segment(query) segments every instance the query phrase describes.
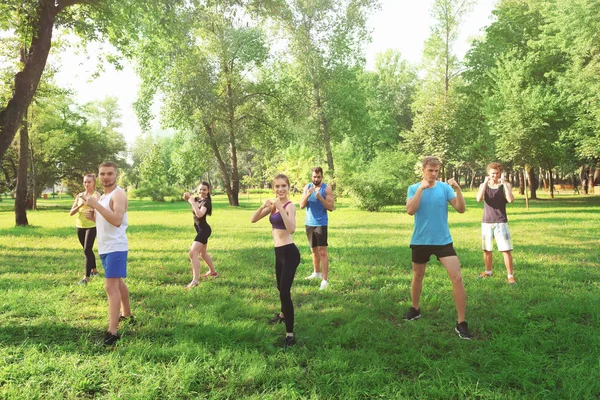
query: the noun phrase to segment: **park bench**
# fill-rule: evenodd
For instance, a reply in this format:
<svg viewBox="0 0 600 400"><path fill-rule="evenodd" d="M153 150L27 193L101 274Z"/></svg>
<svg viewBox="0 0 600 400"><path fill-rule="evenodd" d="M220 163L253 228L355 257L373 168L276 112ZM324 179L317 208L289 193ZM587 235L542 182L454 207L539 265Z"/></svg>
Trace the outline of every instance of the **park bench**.
<svg viewBox="0 0 600 400"><path fill-rule="evenodd" d="M554 186L554 190L556 193L560 193L561 191L565 192L566 191L573 191L574 194L578 194L579 192L578 188L570 184L555 184Z"/></svg>

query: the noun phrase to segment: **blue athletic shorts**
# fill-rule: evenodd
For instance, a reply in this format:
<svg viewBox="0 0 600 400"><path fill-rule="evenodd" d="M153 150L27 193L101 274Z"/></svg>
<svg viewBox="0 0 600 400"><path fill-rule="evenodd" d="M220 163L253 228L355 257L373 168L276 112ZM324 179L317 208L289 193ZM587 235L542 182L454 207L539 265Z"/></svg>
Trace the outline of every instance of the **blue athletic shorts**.
<svg viewBox="0 0 600 400"><path fill-rule="evenodd" d="M120 252L115 252L100 254L100 258L105 272L105 278L125 278L127 275L127 261L128 251L118 251Z"/></svg>

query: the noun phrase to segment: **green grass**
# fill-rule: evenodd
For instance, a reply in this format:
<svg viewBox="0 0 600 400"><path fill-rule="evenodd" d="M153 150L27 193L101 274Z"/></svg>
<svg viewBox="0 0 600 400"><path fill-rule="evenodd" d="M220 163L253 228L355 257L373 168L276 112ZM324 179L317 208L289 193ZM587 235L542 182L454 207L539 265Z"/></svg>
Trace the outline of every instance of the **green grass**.
<svg viewBox="0 0 600 400"><path fill-rule="evenodd" d="M278 308L269 222L249 223L252 212L259 204L259 195L242 196L240 208L227 207L225 196L215 197L209 248L221 277L203 283L192 291L182 290L192 277L186 251L194 236L190 207L182 202L161 204L137 200L130 201L130 249L128 285L138 325L122 327L123 339L112 349L99 345L107 324L106 297L100 277L85 287L75 285L83 273L83 255L75 234L74 219L68 216L71 199L39 201L40 210L27 213L31 227L15 228L11 202L0 201L0 398L159 398L163 399L214 398L286 399L437 398L600 398L599 324L600 263L598 233L600 222L600 196L569 196L533 201L528 212L521 197L508 210L514 245L516 287L508 287L500 253L494 252L495 274L491 280L475 280L484 267L479 241L482 206L474 201L474 193L468 193L466 214L450 213L450 228L461 263L468 299L467 317L475 339L462 342L453 331L456 316L450 283L438 261L431 262L425 278L421 320L405 323L400 318L410 305L410 238L413 220L402 207L390 207L379 213L361 212L342 199L330 217L330 288L319 292L317 282L302 279L311 272L310 253L303 230L304 211L298 213L299 230L294 236L303 257L292 292L295 304L298 345L284 352L278 345L284 334L284 325L267 326L266 321Z"/></svg>

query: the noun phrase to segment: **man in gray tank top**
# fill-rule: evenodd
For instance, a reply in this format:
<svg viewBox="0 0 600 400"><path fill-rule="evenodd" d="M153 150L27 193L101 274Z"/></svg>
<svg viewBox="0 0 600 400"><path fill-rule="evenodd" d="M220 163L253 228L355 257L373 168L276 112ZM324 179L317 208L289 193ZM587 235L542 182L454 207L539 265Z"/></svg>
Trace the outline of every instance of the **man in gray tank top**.
<svg viewBox="0 0 600 400"><path fill-rule="evenodd" d="M480 186L476 198L478 202L484 201L484 211L482 221L482 249L484 253L485 271L481 273L478 279L488 278L492 276L493 264L493 241L495 239L498 250L503 254L504 262L507 272L507 280L510 285L515 285L516 283L513 273L512 242L508 225L508 221L506 211L506 204L514 201L511 184L501 179L503 167L500 163L494 162L487 166L487 175L483 183Z"/></svg>

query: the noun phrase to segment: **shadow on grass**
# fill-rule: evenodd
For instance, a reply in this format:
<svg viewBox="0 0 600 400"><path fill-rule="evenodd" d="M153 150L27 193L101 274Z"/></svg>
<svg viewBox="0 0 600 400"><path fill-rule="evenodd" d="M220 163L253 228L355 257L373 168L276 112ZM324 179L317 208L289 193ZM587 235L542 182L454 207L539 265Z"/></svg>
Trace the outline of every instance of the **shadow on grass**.
<svg viewBox="0 0 600 400"><path fill-rule="evenodd" d="M100 344L104 333L93 329L85 329L77 328L67 324L58 322L37 324L34 320L26 324L12 324L5 321L0 327L0 343L6 346L40 346L38 345L63 347L64 350L69 349L74 352L79 347L78 343L91 341Z"/></svg>

